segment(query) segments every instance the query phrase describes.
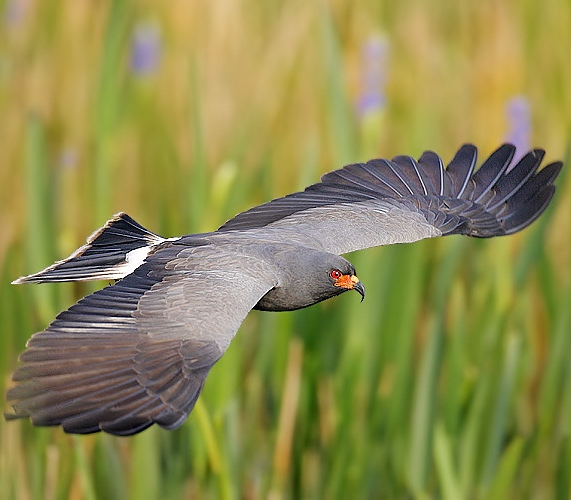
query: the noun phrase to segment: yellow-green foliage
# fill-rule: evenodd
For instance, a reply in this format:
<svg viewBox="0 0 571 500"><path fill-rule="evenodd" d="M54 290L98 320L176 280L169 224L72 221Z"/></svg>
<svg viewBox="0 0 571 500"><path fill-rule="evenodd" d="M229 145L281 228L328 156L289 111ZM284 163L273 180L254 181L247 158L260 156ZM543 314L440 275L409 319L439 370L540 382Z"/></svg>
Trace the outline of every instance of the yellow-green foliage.
<svg viewBox="0 0 571 500"><path fill-rule="evenodd" d="M3 0L0 24L0 366L3 391L28 336L44 327L56 313L93 288L83 285L10 286L11 279L36 271L69 253L116 211L125 211L151 230L166 236L211 230L242 209L303 187L344 163L435 149L448 161L461 142L475 142L485 156L508 136L547 149L547 160L568 159L571 112L571 3L557 0L532 1L174 0L165 1ZM564 169L553 205L538 223L517 236L485 241L456 237L358 253L350 257L369 290L364 304L349 294L307 310L287 314L251 313L224 358L216 365L188 422L172 433L154 427L128 440L102 435L71 437L56 429L34 429L27 421L0 423L0 497L10 499L53 498L569 498L571 494L571 208L570 177ZM515 102L525 108L514 120L506 110Z"/></svg>

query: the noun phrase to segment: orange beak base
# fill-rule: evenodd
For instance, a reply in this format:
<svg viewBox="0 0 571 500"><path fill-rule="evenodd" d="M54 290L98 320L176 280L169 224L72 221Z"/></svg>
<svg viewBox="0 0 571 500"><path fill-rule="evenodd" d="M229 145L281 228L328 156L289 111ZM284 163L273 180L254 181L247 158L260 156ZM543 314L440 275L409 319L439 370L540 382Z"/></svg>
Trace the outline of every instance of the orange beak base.
<svg viewBox="0 0 571 500"><path fill-rule="evenodd" d="M363 285L358 278L354 275L343 275L335 281L334 286L340 287L349 290L356 290L362 297L361 301L364 300L365 294L365 289Z"/></svg>

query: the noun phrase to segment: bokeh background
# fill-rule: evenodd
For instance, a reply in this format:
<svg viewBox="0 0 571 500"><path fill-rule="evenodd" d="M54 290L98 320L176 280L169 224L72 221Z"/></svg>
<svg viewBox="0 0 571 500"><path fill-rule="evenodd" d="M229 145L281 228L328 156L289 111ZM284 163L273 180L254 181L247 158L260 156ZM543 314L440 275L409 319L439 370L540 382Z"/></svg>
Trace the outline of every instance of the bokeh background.
<svg viewBox="0 0 571 500"><path fill-rule="evenodd" d="M485 156L506 139L518 145L518 155L534 145L547 149L547 161L569 160L571 113L571 3L562 1L476 0L461 1L243 0L115 0L5 0L0 3L0 381L3 393L28 337L96 285L73 284L15 287L8 283L68 255L115 212L124 211L163 237L212 230L240 210L306 186L327 171L355 161L435 150L448 162L462 142L474 142ZM0 423L0 497L17 499L110 498L445 498L571 498L571 181L566 168L561 175L554 203L540 221L516 236L485 241L456 237L360 252L350 256L367 288L367 301L349 293L308 310L278 314L253 312L207 380L204 392L189 420L175 432L152 428L132 438L66 435L59 429L35 429L26 421Z"/></svg>

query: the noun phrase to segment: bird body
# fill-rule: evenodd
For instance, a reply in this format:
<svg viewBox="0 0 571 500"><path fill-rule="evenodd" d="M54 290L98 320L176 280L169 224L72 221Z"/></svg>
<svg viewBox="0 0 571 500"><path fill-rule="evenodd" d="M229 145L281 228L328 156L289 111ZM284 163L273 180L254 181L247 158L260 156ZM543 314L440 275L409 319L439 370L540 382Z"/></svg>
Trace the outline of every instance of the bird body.
<svg viewBox="0 0 571 500"><path fill-rule="evenodd" d="M61 425L66 432L81 433L104 431L119 435L135 434L155 423L170 430L180 426L191 412L210 369L224 353L249 310L286 311L306 307L352 289L364 296L365 291L352 264L339 254L379 245L414 242L421 239L453 234L487 237L511 234L528 226L545 210L555 192L554 181L563 165L556 161L539 170L544 151L534 149L509 169L516 148L508 144L498 148L475 173L477 148L465 144L446 169L437 154L426 151L418 161L406 156L351 165L330 173L305 190L244 211L213 232L166 239L152 233L123 213L117 214L71 256L35 274L18 279L13 283L101 280L119 281L84 298L56 317L46 330L33 335L12 378L15 384L6 395L14 410L6 418L30 417L34 425Z"/></svg>

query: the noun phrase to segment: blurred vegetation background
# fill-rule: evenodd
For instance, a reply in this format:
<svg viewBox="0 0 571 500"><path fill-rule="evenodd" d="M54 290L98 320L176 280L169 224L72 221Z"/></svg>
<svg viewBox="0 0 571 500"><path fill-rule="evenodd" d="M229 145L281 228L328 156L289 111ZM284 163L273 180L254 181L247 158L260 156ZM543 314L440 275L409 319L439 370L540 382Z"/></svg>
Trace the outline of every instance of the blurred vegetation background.
<svg viewBox="0 0 571 500"><path fill-rule="evenodd" d="M462 142L474 142L485 156L506 139L516 143L520 154L532 145L547 149L547 160L569 159L571 112L571 2L470 0L465 1L237 0L152 1L6 0L0 2L0 270L1 388L3 393L27 339L95 285L10 286L10 281L68 255L115 212L125 211L154 232L167 236L212 230L242 209L307 186L325 172L351 162L435 149L448 162ZM297 313L251 313L227 353L211 372L199 403L184 426L172 433L154 427L130 439L99 435L80 437L66 435L59 429L32 428L28 421L0 423L0 497L17 499L110 498L444 498L571 498L571 194L566 165L551 209L532 227L513 237L483 241L457 237L364 251L350 256L369 292L364 303L349 294Z"/></svg>

